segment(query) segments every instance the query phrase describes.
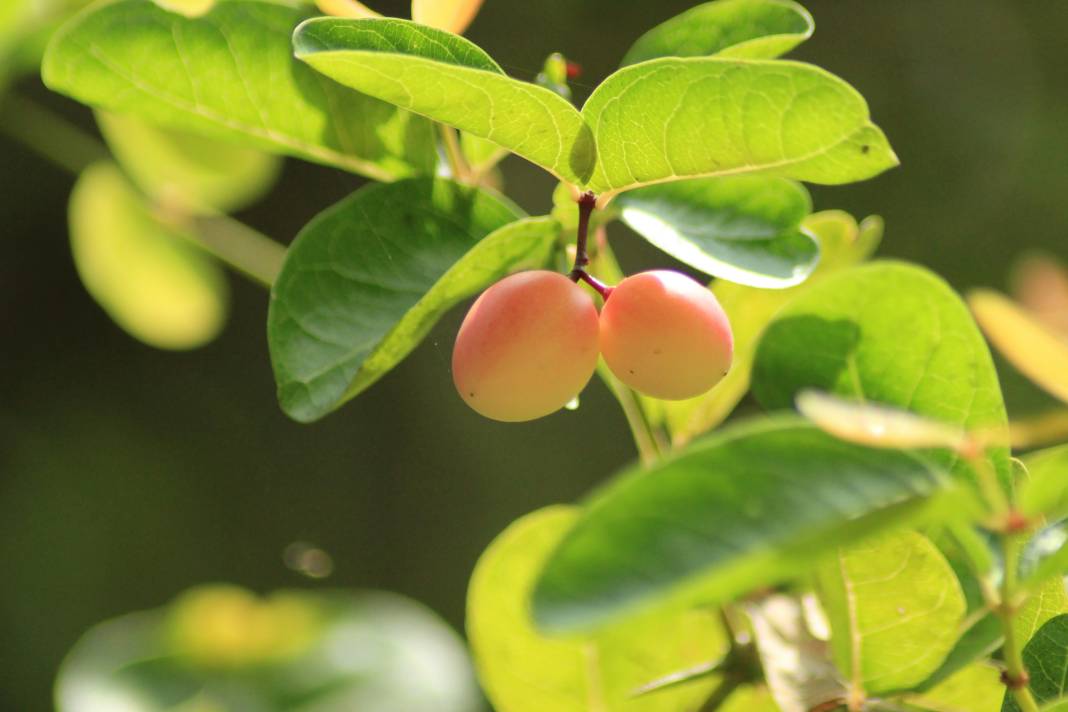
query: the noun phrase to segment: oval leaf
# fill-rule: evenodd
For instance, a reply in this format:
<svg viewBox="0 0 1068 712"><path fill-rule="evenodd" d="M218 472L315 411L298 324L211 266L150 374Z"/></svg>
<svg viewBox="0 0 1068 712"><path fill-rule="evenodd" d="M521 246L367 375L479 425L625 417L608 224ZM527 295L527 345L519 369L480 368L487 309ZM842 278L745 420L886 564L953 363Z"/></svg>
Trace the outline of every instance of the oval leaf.
<svg viewBox="0 0 1068 712"><path fill-rule="evenodd" d="M97 122L110 148L125 170L144 192L165 205L178 204L181 208L201 212L231 212L246 207L264 195L274 183L280 171L281 163L278 157L255 150L183 132L157 127L128 116L97 112Z"/></svg>
<svg viewBox="0 0 1068 712"><path fill-rule="evenodd" d="M964 668L922 695L906 697L907 701L918 705L921 710L926 709L947 712L998 712L1001 707L1000 701L1004 693L1005 686L1000 680L1000 670L994 665L987 662L980 662Z"/></svg>
<svg viewBox="0 0 1068 712"><path fill-rule="evenodd" d="M972 310L988 338L998 351L1016 368L1033 382L1057 398L1068 403L1068 341L1000 294L987 290L978 290L969 294L968 300Z"/></svg>
<svg viewBox="0 0 1068 712"><path fill-rule="evenodd" d="M189 18L141 0L119 0L99 5L77 16L53 37L41 70L47 86L85 103L179 129L219 137L264 150L283 153L353 171L380 180L433 171L437 160L432 125L383 102L343 89L292 58L291 31L306 16L301 9L274 0L221 0L203 17Z"/></svg>
<svg viewBox="0 0 1068 712"><path fill-rule="evenodd" d="M836 663L857 690L876 695L911 688L921 683L939 667L958 639L958 627L966 612L965 598L953 569L930 540L916 532L896 532L871 538L859 544L841 549L819 569L818 576L822 601L832 629L832 647Z"/></svg>
<svg viewBox="0 0 1068 712"><path fill-rule="evenodd" d="M699 5L655 27L642 36L630 49L622 62L624 66L660 57L673 56L682 57L715 55L756 59L770 59L783 55L811 36L814 30L814 21L806 9L789 0L718 0Z"/></svg>
<svg viewBox="0 0 1068 712"><path fill-rule="evenodd" d="M544 637L533 628L528 599L536 578L550 552L579 517L579 508L559 506L539 510L512 523L489 547L476 565L468 593L467 628L479 676L496 709L508 712L584 712L588 710L646 712L675 712L681 709L696 709L718 682L718 676L633 699L640 686L673 671L717 659L726 652L726 639L714 610L690 609L626 620L591 637L561 639Z"/></svg>
<svg viewBox="0 0 1068 712"><path fill-rule="evenodd" d="M572 183L584 183L591 173L595 154L592 134L579 113L570 103L548 89L507 77L487 54L469 41L443 31L400 20L352 20L322 18L306 21L294 35L295 56L332 79L359 91L498 144Z"/></svg>
<svg viewBox="0 0 1068 712"><path fill-rule="evenodd" d="M920 417L908 411L845 400L819 391L807 390L799 394L796 400L797 409L820 428L838 438L873 447L905 449L938 448L960 449L966 442L966 435L962 429L936 421Z"/></svg>
<svg viewBox="0 0 1068 712"><path fill-rule="evenodd" d="M735 427L692 446L677 457L622 477L596 498L550 558L534 593L535 618L546 630L588 627L666 596L709 603L723 601L806 570L816 557L831 550L841 538L884 526L898 516L914 513L916 504L939 489L941 479L921 461L899 452L871 450L833 439L821 431L789 418Z"/></svg>
<svg viewBox="0 0 1068 712"><path fill-rule="evenodd" d="M489 241L479 240L519 218L518 209L489 193L440 179L409 179L392 184L366 186L316 218L297 236L274 287L268 319L268 340L282 409L301 422L318 419L369 386L410 352L447 308L515 269L541 264L559 231L555 221L545 219L515 223Z"/></svg>
<svg viewBox="0 0 1068 712"><path fill-rule="evenodd" d="M711 288L728 316L733 327L735 350L732 368L725 378L704 396L684 401L662 402L666 418L675 445L684 444L722 422L749 390L752 363L761 334L780 308L822 278L838 270L852 265L866 258L878 243L882 233L881 219L868 217L859 227L853 217L837 210L812 214L804 222L805 229L815 235L818 241L821 255L817 269L807 282L785 290L765 290L718 280Z"/></svg>
<svg viewBox="0 0 1068 712"><path fill-rule="evenodd" d="M883 134L869 122L869 110L863 98L844 81L812 65L778 60L736 60L717 58L661 58L625 68L611 75L593 92L581 112L592 129L597 148L597 164L587 187L607 199L611 195L650 184L690 178L760 172L811 182L833 184L869 179L898 163Z"/></svg>
<svg viewBox="0 0 1068 712"><path fill-rule="evenodd" d="M757 351L753 375L753 394L768 409L789 408L803 389L818 389L851 399L887 405L969 430L984 428L1005 428L1007 418L991 356L963 302L939 277L921 268L897 262L874 262L824 279L784 308L765 332ZM992 448L990 453L1004 483L1012 482L1007 448ZM961 474L969 472L967 465L948 453L939 461Z"/></svg>
<svg viewBox="0 0 1068 712"><path fill-rule="evenodd" d="M228 309L228 285L218 264L189 240L177 227L165 224L153 216L143 199L113 164L96 164L82 174L71 196L69 210L71 246L76 269L87 290L106 312L128 333L149 345L169 349L191 349L211 341L223 327Z"/></svg>
<svg viewBox="0 0 1068 712"><path fill-rule="evenodd" d="M457 34L462 34L476 17L482 4L483 0L412 0L412 19L416 22Z"/></svg>
<svg viewBox="0 0 1068 712"><path fill-rule="evenodd" d="M800 283L812 273L819 259L819 248L815 239L800 225L811 210L811 201L806 190L795 182L780 178L761 176L737 176L733 177L697 179L651 186L626 193L618 198L621 220L651 243L675 258L704 273L736 283L768 289L781 289Z"/></svg>

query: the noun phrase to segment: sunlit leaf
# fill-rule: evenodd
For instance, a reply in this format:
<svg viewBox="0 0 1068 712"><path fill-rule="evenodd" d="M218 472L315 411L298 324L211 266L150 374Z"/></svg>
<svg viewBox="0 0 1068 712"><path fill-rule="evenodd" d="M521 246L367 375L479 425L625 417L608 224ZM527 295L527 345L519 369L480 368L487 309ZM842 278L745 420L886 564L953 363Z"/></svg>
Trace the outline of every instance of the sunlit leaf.
<svg viewBox="0 0 1068 712"><path fill-rule="evenodd" d="M780 289L800 283L811 274L819 258L819 247L814 237L802 228L802 221L811 211L811 201L806 190L795 182L780 178L761 176L737 176L733 177L697 179L651 186L622 194L616 204L622 220L651 243L684 263L709 275L737 283L768 289Z"/></svg>
<svg viewBox="0 0 1068 712"><path fill-rule="evenodd" d="M1013 295L1019 303L1049 328L1068 338L1068 270L1052 257L1035 254L1023 258L1015 265L1012 275Z"/></svg>
<svg viewBox="0 0 1068 712"><path fill-rule="evenodd" d="M1001 647L1003 640L1003 629L1001 619L993 613L988 612L972 622L963 632L940 666L926 679L914 688L919 692L924 693L935 690L959 673L988 657Z"/></svg>
<svg viewBox="0 0 1068 712"><path fill-rule="evenodd" d="M918 505L941 489L942 479L923 462L897 451L868 449L840 441L792 418L751 423L726 430L650 467L631 471L599 492L548 562L534 594L535 618L547 629L589 628L628 611L649 607L663 599L696 600L710 603L730 599L757 587L779 582L809 567L814 559L836 547L843 537L859 535L923 513Z"/></svg>
<svg viewBox="0 0 1068 712"><path fill-rule="evenodd" d="M717 0L696 6L648 31L630 49L622 62L624 66L664 56L701 56L717 54L721 56L760 59L771 59L786 53L811 36L814 30L814 23L810 14L801 6L789 0Z"/></svg>
<svg viewBox="0 0 1068 712"><path fill-rule="evenodd" d="M870 123L868 108L863 98L845 82L812 65L776 60L737 60L718 58L660 58L621 69L598 86L583 107L582 115L592 129L597 148L597 163L587 187L602 196L602 203L615 194L650 184L692 178L759 172L816 183L838 184L871 178L898 163L882 131Z"/></svg>
<svg viewBox="0 0 1068 712"><path fill-rule="evenodd" d="M206 15L214 6L216 0L152 0L159 6L172 12L180 14L190 18L197 18Z"/></svg>
<svg viewBox="0 0 1068 712"><path fill-rule="evenodd" d="M920 448L938 448L959 449L966 441L966 435L961 428L918 416L908 411L843 399L820 391L806 390L797 395L796 404L798 410L820 428L836 437L868 446L905 449Z"/></svg>
<svg viewBox="0 0 1068 712"><path fill-rule="evenodd" d="M733 409L748 391L753 360L760 335L780 308L822 278L865 259L877 245L882 233L882 220L876 217L866 218L859 227L853 217L839 211L814 213L804 220L804 228L817 237L821 255L816 271L804 284L784 290L764 290L719 280L711 288L731 321L734 338L734 358L731 370L711 391L695 399L663 403L665 416L676 445L683 444L720 423Z"/></svg>
<svg viewBox="0 0 1068 712"><path fill-rule="evenodd" d="M909 696L907 700L924 708L945 712L998 712L1001 708L1001 701L1005 688L1000 679L1000 670L995 666L986 662L980 662L962 669L928 692L914 696Z"/></svg>
<svg viewBox="0 0 1068 712"><path fill-rule="evenodd" d="M570 103L548 89L507 77L493 60L478 47L456 35L402 20L351 20L320 18L303 23L294 36L296 56L318 71L351 88L493 142L542 167L569 183L583 183L590 173L595 158L592 134L579 113Z"/></svg>
<svg viewBox="0 0 1068 712"><path fill-rule="evenodd" d="M1016 368L1037 385L1068 404L1068 338L1062 338L1002 295L989 290L977 290L970 293L968 299L971 309L994 347Z"/></svg>
<svg viewBox="0 0 1068 712"><path fill-rule="evenodd" d="M42 68L47 86L92 106L130 115L173 128L222 138L258 149L283 153L361 173L381 181L434 170L437 158L432 127L427 121L334 84L293 58L290 39L293 28L307 15L304 9L272 0L219 0L208 15L192 19L141 0L120 0L99 5L69 22L53 38Z"/></svg>
<svg viewBox="0 0 1068 712"><path fill-rule="evenodd" d="M964 303L941 278L918 266L889 261L871 263L821 280L781 310L764 333L754 362L753 393L768 409L790 408L801 391L811 389L826 391L845 398L907 410L925 418L971 430L987 428L1005 429L1007 418L992 358ZM1011 472L1007 447L994 447L988 451L1004 486L1010 486ZM953 453L932 454L962 477L972 477L971 468Z"/></svg>
<svg viewBox="0 0 1068 712"><path fill-rule="evenodd" d="M410 179L392 184L366 186L309 222L290 248L285 265L274 286L268 320L268 339L281 407L294 419L307 422L322 417L375 382L413 349L447 309L512 271L544 265L560 228L550 217L513 222L520 216L518 209L493 194L440 179Z"/></svg>
<svg viewBox="0 0 1068 712"><path fill-rule="evenodd" d="M1028 597L1016 612L1013 618L1013 623L1016 639L1020 641L1030 640L1046 623L1055 617L1068 612L1068 595L1063 579L1047 579Z"/></svg>
<svg viewBox="0 0 1068 712"><path fill-rule="evenodd" d="M320 712L371 710L378 712L472 712L480 708L477 689L461 640L433 614L405 598L383 593L330 593L278 592L262 599L234 586L209 586L192 590L166 608L123 616L100 624L85 634L63 662L56 684L57 712L158 712L162 710L198 712L314 710Z"/></svg>
<svg viewBox="0 0 1068 712"><path fill-rule="evenodd" d="M316 5L324 14L340 17L344 17L366 19L382 17L381 15L357 0L316 0Z"/></svg>
<svg viewBox="0 0 1068 712"><path fill-rule="evenodd" d="M940 666L956 642L959 625L965 614L965 598L953 570L934 544L920 533L904 531L879 536L842 548L821 567L818 574L822 601L832 628L832 645L836 663L856 689L874 695L911 688L921 683Z"/></svg>
<svg viewBox="0 0 1068 712"><path fill-rule="evenodd" d="M72 252L79 275L91 295L120 326L134 337L159 348L186 349L198 347L214 338L224 323L228 308L228 287L220 268L212 258L193 245L180 228L162 222L153 215L144 201L113 164L98 164L88 169L80 178L71 197L69 214Z"/></svg>
<svg viewBox="0 0 1068 712"><path fill-rule="evenodd" d="M462 34L477 15L483 0L412 0L412 18L415 22L445 30L457 34Z"/></svg>
<svg viewBox="0 0 1068 712"><path fill-rule="evenodd" d="M548 638L535 631L530 615L529 596L538 573L548 555L579 516L579 508L561 506L541 509L516 521L491 544L478 562L469 588L467 626L481 682L499 712L586 712L592 709L604 711L665 712L696 708L719 680L707 678L637 698L633 694L645 683L674 670L721 657L726 649L726 639L714 609L689 609L625 620L586 638Z"/></svg>
<svg viewBox="0 0 1068 712"><path fill-rule="evenodd" d="M112 151L126 172L142 190L164 205L176 205L184 209L205 212L230 212L245 207L263 196L275 182L281 167L280 158L262 152L192 134L157 127L127 116L98 112L97 117L98 124Z"/></svg>

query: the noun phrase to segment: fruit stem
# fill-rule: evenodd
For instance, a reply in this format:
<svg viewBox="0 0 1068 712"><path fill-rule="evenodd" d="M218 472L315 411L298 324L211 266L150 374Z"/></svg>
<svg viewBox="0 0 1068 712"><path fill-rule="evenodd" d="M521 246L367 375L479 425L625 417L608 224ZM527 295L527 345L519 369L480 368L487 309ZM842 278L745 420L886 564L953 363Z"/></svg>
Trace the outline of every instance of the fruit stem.
<svg viewBox="0 0 1068 712"><path fill-rule="evenodd" d="M576 250L573 268L568 276L573 282L583 281L600 294L603 299L607 299L613 289L589 274L586 269L590 262L588 251L588 238L590 219L597 202L596 195L590 191L586 191L578 198L579 214L576 243Z"/></svg>
<svg viewBox="0 0 1068 712"><path fill-rule="evenodd" d="M599 293L604 300L607 300L614 288L607 285L602 282L591 275L583 269L576 268L570 273L569 277L575 281L583 281Z"/></svg>
<svg viewBox="0 0 1068 712"><path fill-rule="evenodd" d="M576 253L572 272L570 276L572 280L577 282L590 261L587 248L590 217L596 206L596 196L590 191L586 191L578 198L579 215L576 244Z"/></svg>

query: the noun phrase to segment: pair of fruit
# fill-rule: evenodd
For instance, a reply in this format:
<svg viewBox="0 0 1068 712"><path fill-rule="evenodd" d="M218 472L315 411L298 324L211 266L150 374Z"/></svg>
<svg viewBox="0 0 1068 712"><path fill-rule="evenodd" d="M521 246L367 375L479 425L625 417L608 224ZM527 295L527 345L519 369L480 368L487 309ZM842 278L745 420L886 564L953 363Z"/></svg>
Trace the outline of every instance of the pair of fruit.
<svg viewBox="0 0 1068 712"><path fill-rule="evenodd" d="M713 387L729 370L734 348L729 320L711 291L679 272L660 270L640 273L627 278L609 292L599 316L589 292L562 274L546 271L530 271L513 274L490 287L476 300L461 325L454 348L452 364L454 382L462 398L478 413L496 420L511 422L530 420L556 411L575 398L591 378L600 352L616 378L638 391L660 399L678 400L697 396Z"/></svg>

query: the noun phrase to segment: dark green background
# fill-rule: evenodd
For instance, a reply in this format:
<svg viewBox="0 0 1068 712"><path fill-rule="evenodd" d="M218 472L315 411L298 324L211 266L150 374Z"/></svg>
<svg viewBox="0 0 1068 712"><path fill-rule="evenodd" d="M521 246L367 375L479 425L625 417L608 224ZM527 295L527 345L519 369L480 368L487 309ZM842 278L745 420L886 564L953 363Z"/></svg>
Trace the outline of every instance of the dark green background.
<svg viewBox="0 0 1068 712"><path fill-rule="evenodd" d="M51 679L63 654L89 624L125 611L159 605L193 583L228 580L260 590L311 583L284 568L280 551L293 540L310 540L333 554L337 571L322 585L389 588L421 599L460 626L467 578L479 553L511 519L548 503L573 500L634 456L624 422L599 384L590 385L579 410L523 425L503 425L478 418L455 395L448 370L452 338L462 312L452 313L409 360L370 391L321 423L305 427L287 420L277 408L265 340L266 293L235 277L233 317L222 338L203 350L182 354L154 351L126 337L90 300L76 278L67 247L65 209L72 178L19 146L0 137L0 221L4 250L0 265L0 670L0 710L48 710ZM1068 6L1057 0L853 0L810 1L818 32L795 56L825 66L860 88L902 159L903 167L863 185L813 189L817 207L882 214L889 226L881 254L918 261L940 272L956 286L1003 285L1013 256L1038 247L1068 257ZM607 74L642 30L690 6L687 0L648 2L609 0L489 0L469 34L517 77L532 78L546 53L558 49L584 65L590 86ZM361 185L356 177L292 161L271 197L242 218L285 242L317 212ZM531 211L547 210L552 181L515 158L505 168L510 192ZM616 243L629 268L668 262L619 228ZM49 94L32 78L16 87L90 127L88 110ZM1046 403L1015 376L1008 378L1010 403L1018 413ZM372 2L380 10L403 15L401 3Z"/></svg>

